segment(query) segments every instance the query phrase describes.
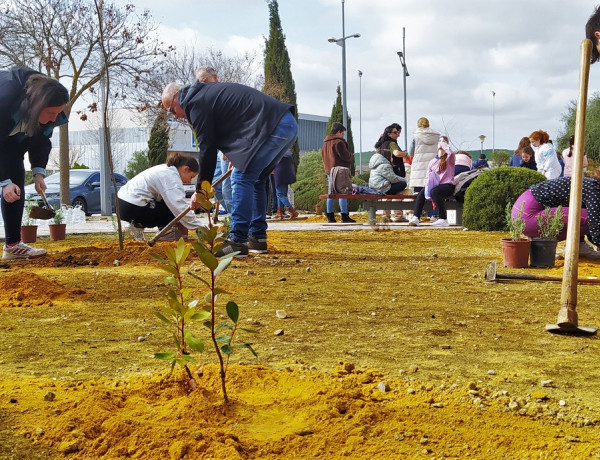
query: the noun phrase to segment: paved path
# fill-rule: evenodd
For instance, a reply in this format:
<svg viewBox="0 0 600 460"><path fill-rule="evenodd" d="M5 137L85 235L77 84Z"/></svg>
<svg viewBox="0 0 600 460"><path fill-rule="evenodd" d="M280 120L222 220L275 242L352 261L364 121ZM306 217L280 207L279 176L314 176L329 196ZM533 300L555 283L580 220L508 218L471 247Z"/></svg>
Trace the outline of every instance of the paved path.
<svg viewBox="0 0 600 460"><path fill-rule="evenodd" d="M280 221L268 220L269 230L296 231L304 230L333 231L345 231L370 229L369 225L365 223L347 224L338 223L334 224L330 224L325 222L308 222L302 218L307 216L300 215L299 219L291 221L287 220ZM96 216L87 217L85 223L67 223L67 234L111 233L117 231L117 224L114 218L95 215ZM414 230L430 228L430 224L422 224L417 227L410 227L405 223L388 223L390 229L399 229ZM38 236L48 236L49 234L47 223L51 223L51 221L38 221ZM0 224L0 241L4 241L4 228ZM158 230L156 229L148 229L147 232L153 234ZM123 221L123 229L125 230L128 224ZM450 226L445 229L455 229L460 227Z"/></svg>

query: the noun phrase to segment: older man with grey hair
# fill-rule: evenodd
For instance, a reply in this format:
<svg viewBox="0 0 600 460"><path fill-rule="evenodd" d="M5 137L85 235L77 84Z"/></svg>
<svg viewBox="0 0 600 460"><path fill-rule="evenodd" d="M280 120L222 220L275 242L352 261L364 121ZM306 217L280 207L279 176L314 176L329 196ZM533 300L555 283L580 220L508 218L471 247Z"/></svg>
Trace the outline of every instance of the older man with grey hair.
<svg viewBox="0 0 600 460"><path fill-rule="evenodd" d="M178 83L169 83L162 93L162 104L174 117L187 119L194 129L199 149L199 163L198 190L203 179L209 181L213 178L217 157L217 151L221 150L233 164L232 183L231 229L229 239L217 255L220 256L237 252L238 257L247 256L249 249L255 252L267 252L266 193L266 179L285 153L296 140L298 128L294 115L294 107L273 98L251 87L233 83L197 83L184 86ZM198 206L194 195L191 204L194 208Z"/></svg>

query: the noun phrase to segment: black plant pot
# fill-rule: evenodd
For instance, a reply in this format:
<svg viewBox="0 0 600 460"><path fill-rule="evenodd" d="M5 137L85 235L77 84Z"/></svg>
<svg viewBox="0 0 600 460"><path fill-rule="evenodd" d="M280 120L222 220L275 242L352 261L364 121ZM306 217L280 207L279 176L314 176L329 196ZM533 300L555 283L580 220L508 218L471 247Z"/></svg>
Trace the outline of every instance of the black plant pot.
<svg viewBox="0 0 600 460"><path fill-rule="evenodd" d="M555 259L557 243L557 239L550 239L532 238L530 249L530 265L533 267L553 267L555 264Z"/></svg>

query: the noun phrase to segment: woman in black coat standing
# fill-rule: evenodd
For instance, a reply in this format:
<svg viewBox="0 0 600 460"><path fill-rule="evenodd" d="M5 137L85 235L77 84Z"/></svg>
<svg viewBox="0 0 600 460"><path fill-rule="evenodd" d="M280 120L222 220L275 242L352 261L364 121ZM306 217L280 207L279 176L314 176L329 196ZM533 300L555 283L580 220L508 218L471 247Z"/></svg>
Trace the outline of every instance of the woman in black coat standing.
<svg viewBox="0 0 600 460"><path fill-rule="evenodd" d="M292 152L288 149L277 166L274 168L274 175L276 191L278 206L275 218L282 219L284 208L287 207L291 220L298 216L298 213L288 199L288 191L290 184L296 183L296 175L292 157Z"/></svg>

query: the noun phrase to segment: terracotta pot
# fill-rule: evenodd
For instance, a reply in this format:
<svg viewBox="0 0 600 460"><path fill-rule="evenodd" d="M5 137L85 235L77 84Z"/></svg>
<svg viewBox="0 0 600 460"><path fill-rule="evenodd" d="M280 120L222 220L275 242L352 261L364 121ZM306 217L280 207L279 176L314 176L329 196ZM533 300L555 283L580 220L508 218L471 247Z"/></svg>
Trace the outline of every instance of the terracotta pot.
<svg viewBox="0 0 600 460"><path fill-rule="evenodd" d="M511 240L513 239L502 239L501 242L502 245L503 261L505 267L514 268L523 268L528 267L528 262L530 250L531 240L527 239Z"/></svg>
<svg viewBox="0 0 600 460"><path fill-rule="evenodd" d="M555 261L557 243L557 239L550 239L532 238L530 250L530 265L533 267L554 267Z"/></svg>
<svg viewBox="0 0 600 460"><path fill-rule="evenodd" d="M315 214L318 215L322 215L322 206L320 205L315 205Z"/></svg>
<svg viewBox="0 0 600 460"><path fill-rule="evenodd" d="M23 243L35 243L37 238L37 225L22 225L21 228L21 239Z"/></svg>
<svg viewBox="0 0 600 460"><path fill-rule="evenodd" d="M66 237L66 226L65 222L60 224L50 224L48 225L50 237L50 240L55 241L60 240L64 240Z"/></svg>

